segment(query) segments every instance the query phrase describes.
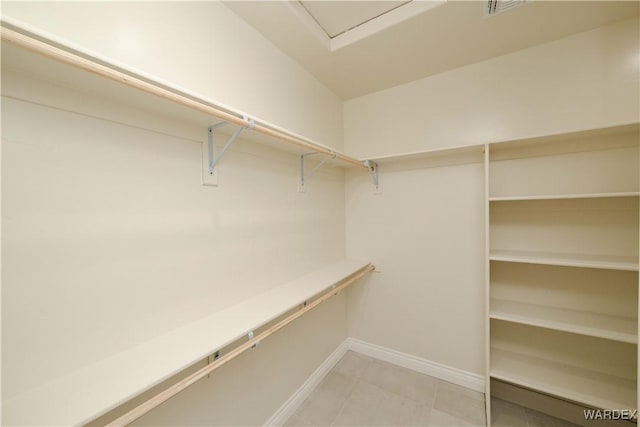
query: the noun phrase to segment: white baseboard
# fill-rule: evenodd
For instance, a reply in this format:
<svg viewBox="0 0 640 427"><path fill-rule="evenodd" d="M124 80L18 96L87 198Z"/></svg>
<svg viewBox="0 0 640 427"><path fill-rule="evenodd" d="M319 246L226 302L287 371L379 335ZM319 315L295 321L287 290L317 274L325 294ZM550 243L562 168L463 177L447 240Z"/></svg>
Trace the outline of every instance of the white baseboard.
<svg viewBox="0 0 640 427"><path fill-rule="evenodd" d="M347 340L344 340L311 375L264 424L264 426L282 426L295 412L305 400L314 390L331 370L345 354L349 350Z"/></svg>
<svg viewBox="0 0 640 427"><path fill-rule="evenodd" d="M483 376L418 357L380 346L349 337L344 341L348 344L348 349L374 358L425 374L480 392L485 392L485 379Z"/></svg>
<svg viewBox="0 0 640 427"><path fill-rule="evenodd" d="M349 350L399 366L432 376L479 392L484 392L485 381L484 377L479 375L394 350L349 337L342 342L290 398L265 422L264 426L281 426L288 420L328 373Z"/></svg>

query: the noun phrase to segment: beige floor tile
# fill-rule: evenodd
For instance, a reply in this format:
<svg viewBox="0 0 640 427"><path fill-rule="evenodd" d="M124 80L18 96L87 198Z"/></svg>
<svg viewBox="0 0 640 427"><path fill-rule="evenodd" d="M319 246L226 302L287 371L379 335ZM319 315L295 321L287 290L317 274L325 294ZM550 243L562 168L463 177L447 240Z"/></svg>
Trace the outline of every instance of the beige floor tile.
<svg viewBox="0 0 640 427"><path fill-rule="evenodd" d="M452 415L446 412L443 412L436 409L432 409L430 415L428 426L433 427L460 427L473 426L474 424L470 423L466 420Z"/></svg>
<svg viewBox="0 0 640 427"><path fill-rule="evenodd" d="M373 425L375 418L374 410L380 406L385 397L384 391L378 387L363 381L358 381L352 392L346 401L340 412L334 421L333 425L340 426L369 426Z"/></svg>
<svg viewBox="0 0 640 427"><path fill-rule="evenodd" d="M416 414L419 406L414 400L398 395L389 392L385 392L385 396L379 406L373 410L374 416L374 420L373 425L386 426L408 426L415 425Z"/></svg>
<svg viewBox="0 0 640 427"><path fill-rule="evenodd" d="M332 372L340 373L346 376L361 378L363 373L369 364L375 360L371 358L352 351L348 351L336 365L332 370Z"/></svg>
<svg viewBox="0 0 640 427"><path fill-rule="evenodd" d="M352 391L357 381L355 378L348 377L338 373L330 372L318 387L305 401L294 415L310 425L330 425L339 413L345 401Z"/></svg>
<svg viewBox="0 0 640 427"><path fill-rule="evenodd" d="M496 398L491 398L491 407L492 427L528 427L525 411L524 407Z"/></svg>
<svg viewBox="0 0 640 427"><path fill-rule="evenodd" d="M375 360L368 365L362 375L362 379L387 391L413 400L420 404L429 404L434 400L438 380L429 376L381 361Z"/></svg>
<svg viewBox="0 0 640 427"><path fill-rule="evenodd" d="M296 413L294 413L283 425L283 427L300 427L305 426L308 424Z"/></svg>
<svg viewBox="0 0 640 427"><path fill-rule="evenodd" d="M416 411L413 424L416 426L429 426L431 417L432 404L428 404L424 405L419 405Z"/></svg>
<svg viewBox="0 0 640 427"><path fill-rule="evenodd" d="M484 395L419 373L352 352L347 352L330 373L287 422L287 426L313 426L318 425L353 426L484 426Z"/></svg>
<svg viewBox="0 0 640 427"><path fill-rule="evenodd" d="M386 391L374 385L364 381L359 381L344 406L341 412L333 423L337 426L408 426L415 425L416 413L419 406L415 401Z"/></svg>
<svg viewBox="0 0 640 427"><path fill-rule="evenodd" d="M485 415L484 394L456 385L443 381L439 381L434 404L434 410L445 413L463 420L473 425L486 426Z"/></svg>

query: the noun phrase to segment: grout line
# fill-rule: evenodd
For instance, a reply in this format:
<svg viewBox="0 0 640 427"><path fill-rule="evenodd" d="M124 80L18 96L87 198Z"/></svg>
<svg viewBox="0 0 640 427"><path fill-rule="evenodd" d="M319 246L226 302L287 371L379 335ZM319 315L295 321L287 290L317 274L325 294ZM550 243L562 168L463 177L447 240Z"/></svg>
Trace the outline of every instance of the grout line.
<svg viewBox="0 0 640 427"><path fill-rule="evenodd" d="M344 398L342 404L337 412L335 416L330 423L331 426L336 426L335 422L342 413L347 404L348 401L352 394L360 379L356 378L355 377L356 381L354 385L349 392Z"/></svg>
<svg viewBox="0 0 640 427"><path fill-rule="evenodd" d="M437 381L436 388L434 394L433 400L432 400L430 412L429 417L429 424L431 424L431 420L435 406L435 401L436 401L442 380L438 379Z"/></svg>
<svg viewBox="0 0 640 427"><path fill-rule="evenodd" d="M337 412L335 416L329 424L332 426L334 426L337 419L342 413L346 405L349 398L353 392L358 383L360 379L354 375L350 375L347 377L346 375L344 376L348 378L354 378L356 381L351 389L344 398L342 404ZM332 373L338 373L344 375L338 372L334 372L339 363L344 359L350 350L347 350L340 360L339 360L329 372L327 376Z"/></svg>

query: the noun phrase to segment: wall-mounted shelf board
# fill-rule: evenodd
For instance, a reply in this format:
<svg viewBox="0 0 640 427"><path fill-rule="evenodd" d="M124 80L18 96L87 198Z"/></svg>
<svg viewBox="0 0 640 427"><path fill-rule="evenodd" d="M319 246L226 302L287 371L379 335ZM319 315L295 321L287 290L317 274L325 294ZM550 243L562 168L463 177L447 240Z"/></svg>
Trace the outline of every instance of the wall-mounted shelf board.
<svg viewBox="0 0 640 427"><path fill-rule="evenodd" d="M581 334L624 342L638 344L637 327L638 323L637 319L614 316L597 313L538 305L497 299L491 299L490 318L573 333Z"/></svg>
<svg viewBox="0 0 640 427"><path fill-rule="evenodd" d="M123 65L101 58L93 52L81 52L78 56L127 76L115 80L93 73L75 65L70 65L21 47L12 42L4 41L5 33L15 30L19 34L24 34L36 40L43 40L45 44L54 48L59 47L64 51L73 53L74 49L67 47L64 41L50 41L43 35L32 36L29 32L14 24L10 25L3 21L2 61L3 71L8 70L17 74L52 83L57 86L79 92L89 96L114 102L149 113L163 116L173 121L177 121L201 128L203 140L206 140L208 126L222 121L221 119L191 106L184 105L160 95L156 95L128 85L128 81L140 80L147 83L151 86L189 100L192 104L217 109L237 118L245 114L204 96L160 79L154 76L147 76L138 70L132 70ZM330 163L342 166L360 166L361 162L339 151L268 122L250 114L245 115L256 121L256 130L245 130L242 134L242 140L259 143L279 150L299 154L307 153L314 150L291 143L283 142L283 139L258 131L258 127L281 133L323 150L327 150L338 155L338 159ZM23 91L17 98L39 103L37 91L31 91L27 100ZM238 126L230 125L220 129L221 134L230 135ZM6 92L3 86L3 96L16 97L16 94Z"/></svg>
<svg viewBox="0 0 640 427"><path fill-rule="evenodd" d="M299 305L347 278L370 267L370 263L365 261L345 260L333 264L224 310L155 338L123 352L85 367L44 385L16 396L3 400L3 419L7 425L83 425L208 356Z"/></svg>
<svg viewBox="0 0 640 427"><path fill-rule="evenodd" d="M534 357L498 348L491 347L491 377L500 380L532 389L598 408L636 409L636 381L622 378L539 358Z"/></svg>
<svg viewBox="0 0 640 427"><path fill-rule="evenodd" d="M453 147L447 147L409 152L394 154L373 157L369 159L381 164L385 164L404 161L429 159L433 158L472 155L477 155L479 161L482 161L482 150L485 146L481 144L470 145Z"/></svg>
<svg viewBox="0 0 640 427"><path fill-rule="evenodd" d="M613 192L611 193L595 193L575 194L577 193L569 194L547 195L514 196L496 197L489 197L489 201L493 202L506 201L516 201L539 200L586 199L597 198L610 198L633 197L640 197L640 192Z"/></svg>
<svg viewBox="0 0 640 427"><path fill-rule="evenodd" d="M529 157L545 156L616 148L633 146L638 147L638 140L627 136L640 133L640 122L632 122L606 127L601 127L586 129L579 129L560 133L526 137L510 140L490 142L491 161Z"/></svg>
<svg viewBox="0 0 640 427"><path fill-rule="evenodd" d="M492 261L498 261L522 263L551 265L592 268L621 270L632 271L638 271L638 257L628 256L595 255L585 254L572 254L508 250L491 250L489 258Z"/></svg>

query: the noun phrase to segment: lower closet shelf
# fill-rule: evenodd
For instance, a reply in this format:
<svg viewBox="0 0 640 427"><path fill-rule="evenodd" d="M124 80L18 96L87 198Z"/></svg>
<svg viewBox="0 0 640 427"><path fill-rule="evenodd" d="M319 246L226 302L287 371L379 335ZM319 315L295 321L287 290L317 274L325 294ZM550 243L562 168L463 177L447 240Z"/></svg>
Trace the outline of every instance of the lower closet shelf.
<svg viewBox="0 0 640 427"><path fill-rule="evenodd" d="M551 329L614 340L628 343L637 344L637 319L607 315L597 313L581 311L496 299L491 299L490 318L496 319Z"/></svg>
<svg viewBox="0 0 640 427"><path fill-rule="evenodd" d="M636 271L639 269L638 260L638 256L624 256L602 255L580 254L570 254L534 251L510 250L505 250L491 249L489 259L492 261L500 261L522 263L550 265L591 268Z"/></svg>
<svg viewBox="0 0 640 427"><path fill-rule="evenodd" d="M496 348L491 348L491 377L579 403L598 408L609 409L636 409L636 385L635 381L567 365L522 354Z"/></svg>
<svg viewBox="0 0 640 427"><path fill-rule="evenodd" d="M83 425L217 351L306 301L311 299L353 275L372 268L368 261L345 260L333 264L231 307L152 339L135 347L80 369L58 379L3 401L2 405L4 422L8 425Z"/></svg>

